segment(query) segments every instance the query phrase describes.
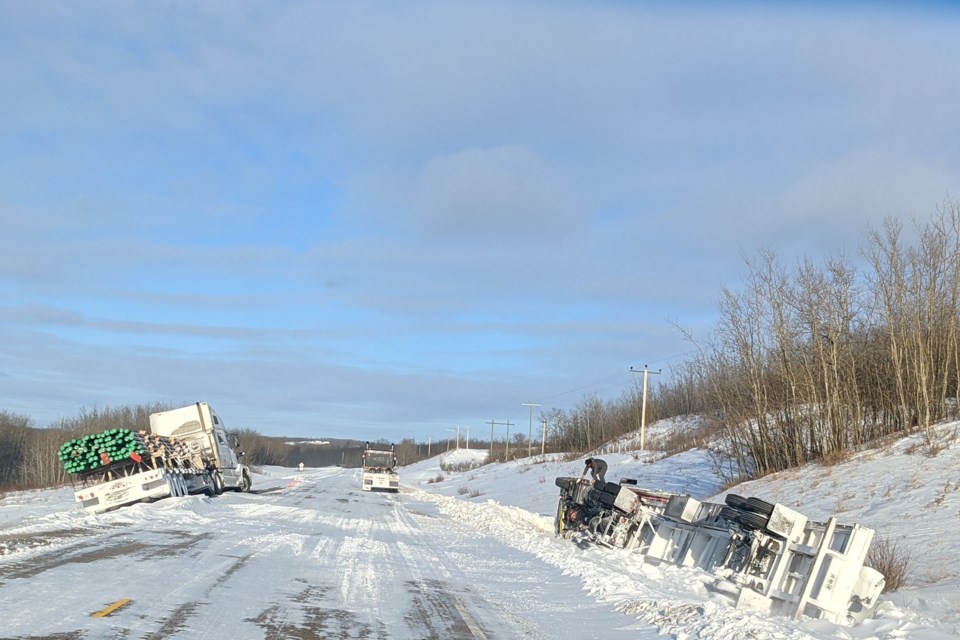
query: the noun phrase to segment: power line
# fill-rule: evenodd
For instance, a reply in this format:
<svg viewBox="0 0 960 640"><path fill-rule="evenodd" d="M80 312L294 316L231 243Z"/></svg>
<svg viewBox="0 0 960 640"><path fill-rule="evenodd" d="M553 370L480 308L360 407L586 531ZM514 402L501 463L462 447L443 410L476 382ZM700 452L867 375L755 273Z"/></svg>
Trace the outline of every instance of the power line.
<svg viewBox="0 0 960 640"><path fill-rule="evenodd" d="M619 370L614 373L595 381L574 389L542 398L544 400L548 400L572 393L575 393L581 391L590 387L607 381L622 375L628 372L623 370Z"/></svg>

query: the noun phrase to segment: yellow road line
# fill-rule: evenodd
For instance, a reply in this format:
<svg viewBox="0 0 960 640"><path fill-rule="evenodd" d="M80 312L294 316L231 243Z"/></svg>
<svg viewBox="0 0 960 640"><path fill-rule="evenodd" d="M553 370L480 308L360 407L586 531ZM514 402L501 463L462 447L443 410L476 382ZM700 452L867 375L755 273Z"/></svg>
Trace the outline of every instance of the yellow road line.
<svg viewBox="0 0 960 640"><path fill-rule="evenodd" d="M91 617L104 617L108 616L117 610L133 601L129 598L125 598L110 605L104 609L95 613L91 614Z"/></svg>
<svg viewBox="0 0 960 640"><path fill-rule="evenodd" d="M456 596L451 594L451 599L455 607L459 613L463 621L468 628L473 637L478 640L487 640L487 637L473 619L466 609L463 604Z"/></svg>

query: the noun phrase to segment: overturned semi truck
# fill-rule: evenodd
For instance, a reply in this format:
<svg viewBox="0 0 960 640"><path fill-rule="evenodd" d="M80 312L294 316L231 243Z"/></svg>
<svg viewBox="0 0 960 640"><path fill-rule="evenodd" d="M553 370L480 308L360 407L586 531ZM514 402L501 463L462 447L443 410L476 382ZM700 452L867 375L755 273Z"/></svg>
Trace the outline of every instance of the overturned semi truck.
<svg viewBox="0 0 960 640"><path fill-rule="evenodd" d="M596 485L577 477L557 477L556 484L561 490L555 522L556 535L639 553L646 562L699 568L717 576L711 588L732 598L737 608L796 618L804 616L845 625L857 624L872 612L884 587L884 576L864 563L875 531L859 525L841 524L834 518L818 523L781 504L774 504L755 497L727 495L723 504L700 501L687 495L640 488L631 480Z"/></svg>

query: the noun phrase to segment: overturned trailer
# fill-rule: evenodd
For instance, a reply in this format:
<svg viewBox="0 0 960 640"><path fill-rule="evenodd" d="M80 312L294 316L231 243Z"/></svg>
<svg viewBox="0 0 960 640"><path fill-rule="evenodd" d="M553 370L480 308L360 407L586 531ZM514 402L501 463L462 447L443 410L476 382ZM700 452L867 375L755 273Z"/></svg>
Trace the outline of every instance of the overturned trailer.
<svg viewBox="0 0 960 640"><path fill-rule="evenodd" d="M555 483L561 490L555 524L556 535L605 546L626 549L640 554L646 562L698 568L716 575L712 588L731 597L737 608L796 618L803 616L851 626L870 615L885 584L881 573L863 565L875 531L859 525L844 525L831 518L826 522L815 522L784 505L770 503L759 498L727 495L723 504L700 501L688 495L639 488L630 480L595 485L576 477L558 477Z"/></svg>

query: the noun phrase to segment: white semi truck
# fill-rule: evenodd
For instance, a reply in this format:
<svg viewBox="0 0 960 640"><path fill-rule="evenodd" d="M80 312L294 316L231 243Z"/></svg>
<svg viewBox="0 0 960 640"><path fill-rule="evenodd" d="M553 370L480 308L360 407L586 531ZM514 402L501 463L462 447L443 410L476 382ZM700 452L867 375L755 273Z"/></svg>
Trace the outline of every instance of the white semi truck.
<svg viewBox="0 0 960 640"><path fill-rule="evenodd" d="M82 487L75 492L75 499L87 512L96 513L138 502L152 501L167 497L203 493L213 497L228 489L246 492L251 488L250 472L247 466L240 463L239 438L228 434L219 416L203 401L193 405L149 415L150 431L135 435L138 444L133 451L123 450L118 460L115 446L113 455L104 451L87 451L86 455L98 458L103 462L78 474ZM82 448L89 450L99 445L91 444Z"/></svg>
<svg viewBox="0 0 960 640"><path fill-rule="evenodd" d="M362 491L380 491L399 492L399 475L395 470L397 459L393 445L387 450L371 448L369 441L366 445L362 460L362 482L361 487Z"/></svg>

